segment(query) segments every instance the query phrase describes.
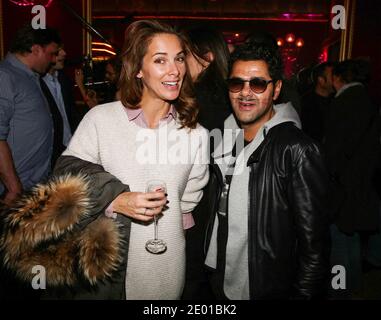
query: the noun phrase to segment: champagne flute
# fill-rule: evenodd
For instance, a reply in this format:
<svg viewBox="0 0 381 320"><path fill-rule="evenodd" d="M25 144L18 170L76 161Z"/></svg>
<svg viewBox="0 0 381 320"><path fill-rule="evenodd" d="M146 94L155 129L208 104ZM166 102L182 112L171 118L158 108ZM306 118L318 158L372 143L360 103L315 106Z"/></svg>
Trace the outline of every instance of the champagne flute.
<svg viewBox="0 0 381 320"><path fill-rule="evenodd" d="M166 242L161 239L158 239L158 220L157 215L154 215L154 239L151 239L147 241L145 247L148 252L155 254L159 254L164 252L168 249L167 248ZM146 192L157 192L161 191L165 193L166 191L166 185L164 181L160 180L149 180L146 186Z"/></svg>

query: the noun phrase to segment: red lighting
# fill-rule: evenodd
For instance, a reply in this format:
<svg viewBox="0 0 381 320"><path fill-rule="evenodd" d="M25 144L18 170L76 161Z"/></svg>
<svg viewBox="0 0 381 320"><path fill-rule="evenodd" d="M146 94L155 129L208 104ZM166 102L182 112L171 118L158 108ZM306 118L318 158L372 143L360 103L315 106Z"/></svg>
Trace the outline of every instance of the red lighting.
<svg viewBox="0 0 381 320"><path fill-rule="evenodd" d="M319 57L319 59L320 63L328 61L328 49L326 46L323 50L323 51Z"/></svg>
<svg viewBox="0 0 381 320"><path fill-rule="evenodd" d="M291 13L285 13L281 14L281 16L288 19L292 19L296 17L298 15Z"/></svg>
<svg viewBox="0 0 381 320"><path fill-rule="evenodd" d="M236 32L235 37L239 37L239 33L237 33Z"/></svg>
<svg viewBox="0 0 381 320"><path fill-rule="evenodd" d="M299 47L303 47L304 45L304 40L301 38L300 38L296 40L296 46Z"/></svg>
<svg viewBox="0 0 381 320"><path fill-rule="evenodd" d="M284 65L284 71L287 78L292 76L296 71L298 67L298 58L302 48L304 45L304 40L300 37L296 38L296 37L293 33L289 33L284 37L278 37L276 40L281 52Z"/></svg>
<svg viewBox="0 0 381 320"><path fill-rule="evenodd" d="M289 34L287 34L286 37L286 41L290 43L294 42L295 40L295 36L291 33Z"/></svg>
<svg viewBox="0 0 381 320"><path fill-rule="evenodd" d="M325 23L330 20L326 18L316 19L312 19L306 16L296 17L292 19L285 18L281 16L279 17L227 17L205 16L191 16L183 15L185 16L175 15L137 15L132 17L133 20L155 19L158 20L162 19L167 20L201 20L224 21L267 21L302 22L312 22ZM117 19L126 18L123 16L110 16L94 15L93 18L94 20L107 19Z"/></svg>
<svg viewBox="0 0 381 320"><path fill-rule="evenodd" d="M54 0L8 0L12 3L16 4L16 5L25 7L27 6L42 5L45 7L49 7L53 1Z"/></svg>

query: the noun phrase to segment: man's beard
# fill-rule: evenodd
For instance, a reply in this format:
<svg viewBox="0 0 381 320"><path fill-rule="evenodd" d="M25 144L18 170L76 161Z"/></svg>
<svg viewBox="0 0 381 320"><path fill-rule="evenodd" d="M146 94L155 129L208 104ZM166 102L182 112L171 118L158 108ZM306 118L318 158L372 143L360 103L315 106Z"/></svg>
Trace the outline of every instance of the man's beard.
<svg viewBox="0 0 381 320"><path fill-rule="evenodd" d="M269 109L272 107L272 103L266 107L266 108L259 113L253 116L252 118L248 119L240 119L237 117L240 124L243 125L248 125L253 124L259 121L267 114ZM260 108L260 103L259 99L253 98L240 98L236 100L238 100L238 103L248 103L253 104L253 109L258 108Z"/></svg>

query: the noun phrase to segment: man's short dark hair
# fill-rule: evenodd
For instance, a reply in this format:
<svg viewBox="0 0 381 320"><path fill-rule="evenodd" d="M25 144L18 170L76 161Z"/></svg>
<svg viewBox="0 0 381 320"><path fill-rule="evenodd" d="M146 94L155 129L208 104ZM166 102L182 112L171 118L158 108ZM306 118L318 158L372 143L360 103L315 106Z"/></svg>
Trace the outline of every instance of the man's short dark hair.
<svg viewBox="0 0 381 320"><path fill-rule="evenodd" d="M25 53L30 52L33 45L45 46L51 43L57 43L59 46L61 43L61 39L59 34L56 30L52 28L40 29L33 29L31 25L27 24L17 31L15 37L12 42L10 48L10 52L15 53Z"/></svg>
<svg viewBox="0 0 381 320"><path fill-rule="evenodd" d="M230 64L230 73L233 65L236 61L253 61L262 60L266 62L268 67L271 78L275 80L283 80L283 64L282 60L281 55L278 48L268 44L264 43L259 43L250 42L238 45L231 55Z"/></svg>
<svg viewBox="0 0 381 320"><path fill-rule="evenodd" d="M324 62L317 65L313 68L311 76L312 78L313 84L316 85L319 77L324 77L325 79L325 72L326 68L332 67L333 69L334 64L331 62Z"/></svg>
<svg viewBox="0 0 381 320"><path fill-rule="evenodd" d="M340 77L342 81L346 83L355 82L360 82L366 85L369 83L370 77L370 67L369 62L361 59L356 60L346 60L338 63L334 66L333 71L333 75Z"/></svg>

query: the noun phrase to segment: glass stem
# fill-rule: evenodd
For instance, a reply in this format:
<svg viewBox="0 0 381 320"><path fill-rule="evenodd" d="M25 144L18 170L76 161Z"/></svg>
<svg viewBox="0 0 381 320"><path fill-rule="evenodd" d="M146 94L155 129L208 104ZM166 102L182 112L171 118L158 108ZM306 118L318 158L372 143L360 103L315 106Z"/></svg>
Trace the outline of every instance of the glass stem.
<svg viewBox="0 0 381 320"><path fill-rule="evenodd" d="M157 240L158 238L158 226L157 215L154 215L154 239Z"/></svg>

